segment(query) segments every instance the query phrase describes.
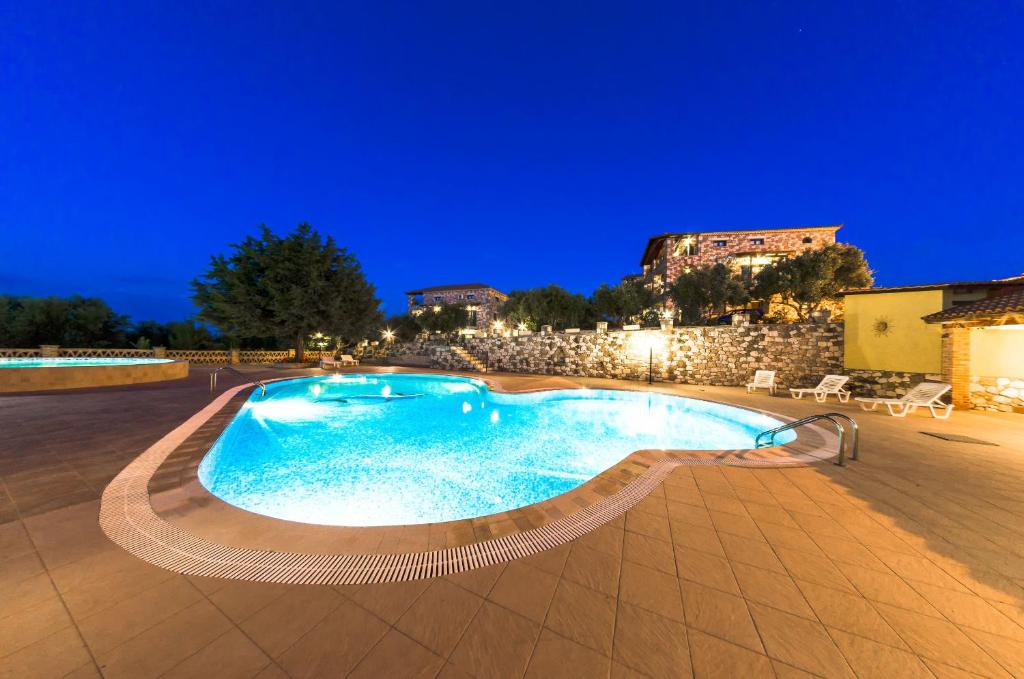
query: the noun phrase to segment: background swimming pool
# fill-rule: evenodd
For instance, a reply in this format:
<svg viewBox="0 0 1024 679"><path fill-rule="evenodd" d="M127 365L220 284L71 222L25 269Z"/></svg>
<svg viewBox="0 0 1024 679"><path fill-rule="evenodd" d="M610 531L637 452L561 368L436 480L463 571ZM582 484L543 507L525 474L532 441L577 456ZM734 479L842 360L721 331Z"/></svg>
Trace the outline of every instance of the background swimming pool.
<svg viewBox="0 0 1024 679"><path fill-rule="evenodd" d="M90 358L60 357L58 358L0 358L0 368L29 368L62 367L102 366L168 363L173 359L143 358Z"/></svg>
<svg viewBox="0 0 1024 679"><path fill-rule="evenodd" d="M491 393L482 381L446 376L402 374L318 377L268 384L265 397L256 390L199 465L199 480L211 493L240 508L281 519L320 524L362 526L437 522L480 516L532 504L571 490L639 449L728 449L753 447L755 434L781 423L760 413L713 403L653 393L582 389L519 394ZM777 437L778 444L794 440L791 431Z"/></svg>

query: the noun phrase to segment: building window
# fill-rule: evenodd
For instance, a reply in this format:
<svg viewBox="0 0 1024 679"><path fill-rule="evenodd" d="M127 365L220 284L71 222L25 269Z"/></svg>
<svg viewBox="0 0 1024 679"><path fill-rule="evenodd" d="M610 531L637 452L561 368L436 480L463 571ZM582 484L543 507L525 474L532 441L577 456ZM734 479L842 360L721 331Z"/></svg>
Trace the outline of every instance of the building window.
<svg viewBox="0 0 1024 679"><path fill-rule="evenodd" d="M442 296L438 295L433 297L434 302L440 302L443 300Z"/></svg>
<svg viewBox="0 0 1024 679"><path fill-rule="evenodd" d="M476 297L476 295L472 293L470 293L466 295L466 299L470 301L475 301Z"/></svg>
<svg viewBox="0 0 1024 679"><path fill-rule="evenodd" d="M802 239L802 243L805 244L810 244L814 241L811 237L807 236Z"/></svg>
<svg viewBox="0 0 1024 679"><path fill-rule="evenodd" d="M751 238L750 241L751 245L764 245L764 238Z"/></svg>
<svg viewBox="0 0 1024 679"><path fill-rule="evenodd" d="M719 248L724 247L728 244L726 240L713 240L712 243L714 247Z"/></svg>
<svg viewBox="0 0 1024 679"><path fill-rule="evenodd" d="M674 256L692 256L698 254L698 245L697 238L692 235L686 235L679 238L675 245L674 252Z"/></svg>

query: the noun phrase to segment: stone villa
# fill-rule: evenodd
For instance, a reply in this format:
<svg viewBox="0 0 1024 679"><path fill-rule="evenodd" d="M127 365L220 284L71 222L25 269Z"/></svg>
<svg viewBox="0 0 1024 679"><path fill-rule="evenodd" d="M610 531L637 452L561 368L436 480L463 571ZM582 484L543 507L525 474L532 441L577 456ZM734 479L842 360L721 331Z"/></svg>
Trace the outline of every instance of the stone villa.
<svg viewBox="0 0 1024 679"><path fill-rule="evenodd" d="M447 285L422 288L407 292L408 300L408 312L412 315L417 315L427 308L436 306L453 304L465 307L469 314L469 326L485 331L496 318L500 306L508 299L508 295L490 286L479 283Z"/></svg>
<svg viewBox="0 0 1024 679"><path fill-rule="evenodd" d="M836 242L836 234L840 225L707 231L675 232L662 234L649 239L641 259L642 271L640 278L660 294L682 273L690 268L722 262L731 265L748 281L765 266L779 259Z"/></svg>

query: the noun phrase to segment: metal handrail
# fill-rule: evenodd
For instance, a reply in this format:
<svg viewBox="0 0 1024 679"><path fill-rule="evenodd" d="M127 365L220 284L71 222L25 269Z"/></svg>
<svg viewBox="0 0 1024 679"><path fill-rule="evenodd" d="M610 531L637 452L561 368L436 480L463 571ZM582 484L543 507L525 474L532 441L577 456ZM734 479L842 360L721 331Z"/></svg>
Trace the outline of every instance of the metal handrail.
<svg viewBox="0 0 1024 679"><path fill-rule="evenodd" d="M857 460L859 456L859 432L856 422L850 417L844 414L835 412L808 416L759 433L755 439L755 448L762 448L762 437L768 436L767 446L773 445L775 437L779 433L818 421L825 420L830 422L836 427L838 436L838 447L839 451L836 463L839 467L845 465L845 440L846 428L834 418L840 418L849 422L851 434L851 459Z"/></svg>
<svg viewBox="0 0 1024 679"><path fill-rule="evenodd" d="M245 376L242 372L229 365L225 365L214 369L211 373L210 378L210 391L211 393L215 391L217 387L218 377L219 372L223 370L229 369L237 374Z"/></svg>

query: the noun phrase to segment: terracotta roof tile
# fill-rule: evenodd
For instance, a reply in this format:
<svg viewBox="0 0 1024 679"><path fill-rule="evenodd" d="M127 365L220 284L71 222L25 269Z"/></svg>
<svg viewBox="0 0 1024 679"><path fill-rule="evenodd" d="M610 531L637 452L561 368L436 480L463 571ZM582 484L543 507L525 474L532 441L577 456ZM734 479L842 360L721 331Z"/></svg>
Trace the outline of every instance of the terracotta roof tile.
<svg viewBox="0 0 1024 679"><path fill-rule="evenodd" d="M1018 285L1003 293L967 304L956 306L921 317L928 323L940 323L958 320L969 320L990 317L997 317L1009 314L1024 314L1024 285Z"/></svg>

